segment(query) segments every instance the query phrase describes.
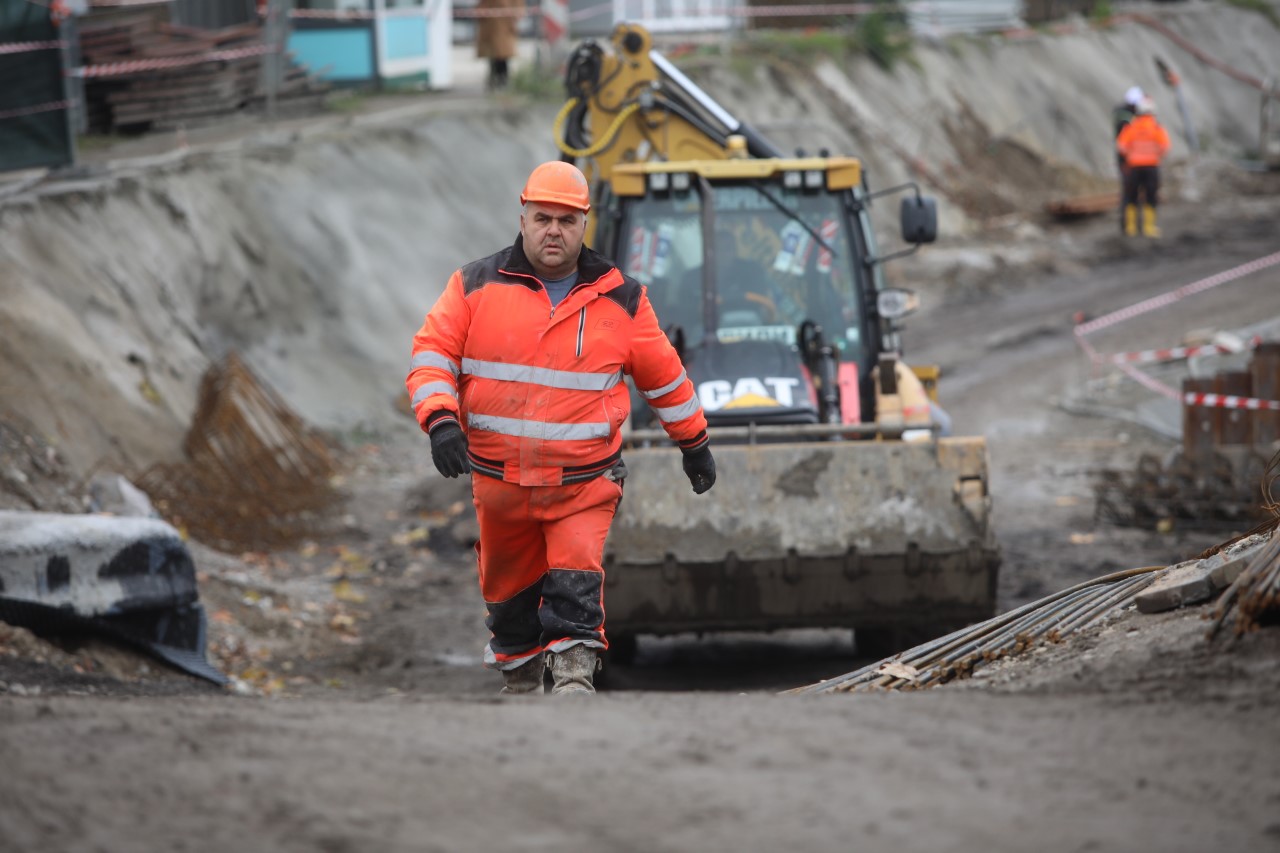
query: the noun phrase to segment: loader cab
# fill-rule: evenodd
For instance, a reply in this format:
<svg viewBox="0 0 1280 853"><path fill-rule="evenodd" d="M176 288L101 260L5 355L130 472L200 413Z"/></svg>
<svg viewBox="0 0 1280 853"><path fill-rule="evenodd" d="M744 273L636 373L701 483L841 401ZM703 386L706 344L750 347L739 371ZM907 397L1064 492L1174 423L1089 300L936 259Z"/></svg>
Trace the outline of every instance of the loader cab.
<svg viewBox="0 0 1280 853"><path fill-rule="evenodd" d="M875 253L853 192L859 187L857 169L833 170L830 159L791 161L728 161L697 172L692 163L634 165L636 179L596 200L599 217L595 247L614 258L623 271L644 283L663 329L679 351L712 425L831 423L859 423L874 404L870 376L882 345L874 313L877 269L864 261ZM648 406L632 406L637 428L651 426ZM822 375L840 390L833 398L820 393ZM818 350L826 352L827 364L816 363Z"/></svg>

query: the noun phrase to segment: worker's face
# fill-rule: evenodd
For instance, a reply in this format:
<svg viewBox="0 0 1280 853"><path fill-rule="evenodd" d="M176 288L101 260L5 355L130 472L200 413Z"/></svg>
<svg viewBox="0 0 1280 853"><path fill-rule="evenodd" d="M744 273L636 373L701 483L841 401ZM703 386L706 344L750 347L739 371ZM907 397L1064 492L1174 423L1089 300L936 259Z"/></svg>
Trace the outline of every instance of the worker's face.
<svg viewBox="0 0 1280 853"><path fill-rule="evenodd" d="M520 218L521 231L525 252L538 276L546 281L564 278L575 270L579 254L584 240L586 216L581 210L563 205L528 202Z"/></svg>

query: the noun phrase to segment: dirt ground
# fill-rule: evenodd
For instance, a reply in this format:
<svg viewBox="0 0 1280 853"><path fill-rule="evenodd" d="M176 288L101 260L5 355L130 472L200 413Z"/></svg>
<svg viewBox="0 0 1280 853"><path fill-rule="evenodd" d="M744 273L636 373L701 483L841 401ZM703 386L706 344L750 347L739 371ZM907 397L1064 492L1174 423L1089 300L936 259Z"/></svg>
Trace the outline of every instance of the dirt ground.
<svg viewBox="0 0 1280 853"><path fill-rule="evenodd" d="M408 428L351 446L339 488L346 498L327 534L289 553L225 555L193 544L210 622L210 658L236 679L228 691L208 686L96 641L54 646L15 629L0 629L0 850L543 850L590 847L613 850L1137 850L1280 850L1280 722L1280 632L1205 641L1204 607L1156 617L1127 613L1062 643L982 671L979 678L920 693L782 697L775 692L850 671L862 663L846 632L642 640L636 664L612 671L609 691L579 701L498 697L496 677L479 667L483 615L470 560L465 490L431 472L425 440ZM1070 334L1074 312L1104 313L1276 250L1275 194L1226 202L1220 210L1171 203L1160 244L1122 242L1104 220L1045 227L1037 239L1055 261L981 276L957 267L950 289L923 287L928 307L908 325L907 352L944 367L944 398L960 432L983 431L989 438L998 531L1006 555L999 594L1002 610L1114 569L1177 562L1227 537L1223 532L1141 531L1094 523L1090 473L1101 467L1131 465L1141 451L1167 452L1174 443L1122 420L1069 415L1057 403L1090 373ZM1175 343L1190 328L1238 329L1280 314L1280 273L1273 269L1137 320L1096 343L1108 350ZM973 246L990 254L1020 239L994 233Z"/></svg>
<svg viewBox="0 0 1280 853"><path fill-rule="evenodd" d="M792 697L777 693L851 671L864 664L847 630L642 639L634 664L610 669L606 689L590 700L499 697L497 676L479 666L486 633L470 550L474 534L466 486L435 475L425 438L408 423L343 440L338 507L314 538L288 551L223 553L192 542L209 622L209 658L234 680L223 690L98 640L63 638L54 643L0 623L0 851L287 850L309 851L612 850L1280 851L1280 628L1206 640L1207 605L1152 617L1126 611L1087 631L979 671L975 678L922 692ZM1205 161L1195 181L1175 173L1162 211L1163 241L1125 241L1109 218L1060 223L1022 215L1007 217L971 239L945 242L891 267L894 283L918 289L925 303L904 334L907 359L943 367L942 397L959 433L988 437L996 529L1005 555L998 594L1002 611L1113 570L1187 560L1241 530L1121 529L1095 520L1093 482L1099 468L1131 468L1143 452L1166 455L1177 443L1126 418L1151 396L1131 385L1094 402L1115 417L1068 412L1095 376L1071 335L1076 312L1095 317L1280 250L1280 179ZM1273 267L1094 336L1106 352L1173 345L1195 330L1237 331L1280 320L1280 267ZM19 422L0 421L0 506L84 509L80 476ZM717 489L734 488L734 472L722 469Z"/></svg>

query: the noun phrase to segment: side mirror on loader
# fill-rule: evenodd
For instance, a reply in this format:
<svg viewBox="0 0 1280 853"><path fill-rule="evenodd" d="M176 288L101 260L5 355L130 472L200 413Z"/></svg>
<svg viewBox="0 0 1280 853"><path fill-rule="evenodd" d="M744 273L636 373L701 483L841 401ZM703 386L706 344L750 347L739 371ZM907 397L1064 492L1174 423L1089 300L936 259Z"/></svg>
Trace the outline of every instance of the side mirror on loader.
<svg viewBox="0 0 1280 853"><path fill-rule="evenodd" d="M937 211L935 198L926 196L917 195L902 198L900 212L901 233L904 241L913 244L931 243L937 239Z"/></svg>

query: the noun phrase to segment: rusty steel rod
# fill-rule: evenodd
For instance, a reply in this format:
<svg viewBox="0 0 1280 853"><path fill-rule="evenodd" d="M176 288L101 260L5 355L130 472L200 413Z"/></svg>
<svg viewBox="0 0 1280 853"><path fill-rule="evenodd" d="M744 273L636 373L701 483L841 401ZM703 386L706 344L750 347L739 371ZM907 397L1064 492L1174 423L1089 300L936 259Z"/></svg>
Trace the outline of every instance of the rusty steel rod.
<svg viewBox="0 0 1280 853"><path fill-rule="evenodd" d="M1077 584L988 620L951 633L906 651L829 680L785 691L789 695L883 689L922 688L948 680L959 671L966 673L990 659L1027 646L1055 628L1059 637L1084 627L1119 604L1127 601L1151 581L1150 575L1167 567L1149 566L1120 571ZM919 671L919 677L909 678L883 672L883 667L894 663L905 664Z"/></svg>
<svg viewBox="0 0 1280 853"><path fill-rule="evenodd" d="M1061 627L1062 634L1072 633L1087 626L1107 612L1114 609L1121 609L1126 606L1130 600L1153 582L1154 578L1147 576L1139 576L1119 583L1116 589L1093 608L1075 620L1069 621Z"/></svg>
<svg viewBox="0 0 1280 853"><path fill-rule="evenodd" d="M998 641L994 638L985 645L985 651L997 657L1020 646L1025 647L1049 630L1064 613L1073 613L1092 602L1096 594L1094 589L1086 589L1078 592L1030 615L1025 625L1012 626L1001 634ZM963 669L967 660L969 670L980 660L982 648L974 649L971 644L955 650L930 671L926 677L917 680L916 686L925 687L948 680L955 674L955 669L958 665Z"/></svg>

